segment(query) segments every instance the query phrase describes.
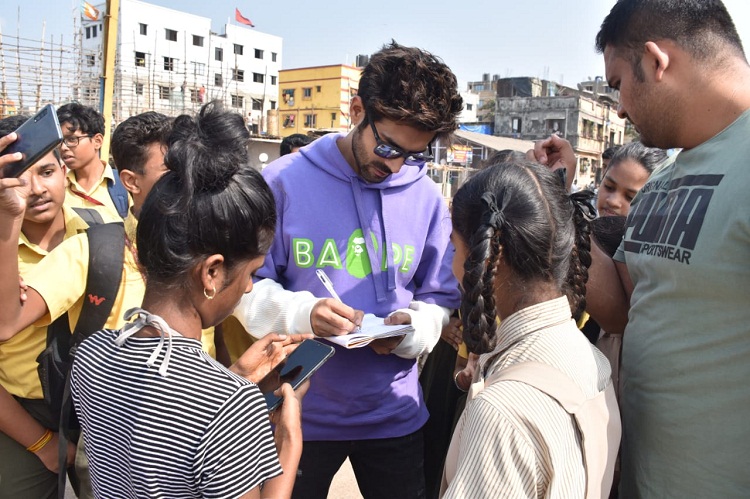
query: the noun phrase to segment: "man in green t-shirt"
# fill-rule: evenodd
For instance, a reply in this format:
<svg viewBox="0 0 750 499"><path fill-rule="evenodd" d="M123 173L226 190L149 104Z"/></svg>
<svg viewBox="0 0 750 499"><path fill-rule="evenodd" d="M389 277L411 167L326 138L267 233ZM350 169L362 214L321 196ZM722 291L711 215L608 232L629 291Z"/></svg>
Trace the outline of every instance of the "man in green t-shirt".
<svg viewBox="0 0 750 499"><path fill-rule="evenodd" d="M630 119L646 146L684 149L656 170L633 202L625 237L613 262L595 249L587 297L589 313L609 332L624 331L621 374L623 433L621 497L750 497L750 361L750 159L750 68L730 15L720 0L619 0L605 19L596 39L597 49L604 54L607 82L620 92L619 116Z"/></svg>

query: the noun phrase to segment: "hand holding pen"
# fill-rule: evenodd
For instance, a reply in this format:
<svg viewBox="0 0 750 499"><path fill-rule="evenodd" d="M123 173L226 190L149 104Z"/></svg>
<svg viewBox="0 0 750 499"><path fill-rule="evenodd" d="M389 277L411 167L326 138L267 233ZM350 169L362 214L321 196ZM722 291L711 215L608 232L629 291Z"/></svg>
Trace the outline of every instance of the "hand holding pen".
<svg viewBox="0 0 750 499"><path fill-rule="evenodd" d="M316 273L328 292L333 298L320 299L313 307L310 317L312 329L315 334L322 337L346 334L354 332L358 329L364 315L363 311L354 309L343 303L333 286L332 282L325 272L321 269L317 269Z"/></svg>

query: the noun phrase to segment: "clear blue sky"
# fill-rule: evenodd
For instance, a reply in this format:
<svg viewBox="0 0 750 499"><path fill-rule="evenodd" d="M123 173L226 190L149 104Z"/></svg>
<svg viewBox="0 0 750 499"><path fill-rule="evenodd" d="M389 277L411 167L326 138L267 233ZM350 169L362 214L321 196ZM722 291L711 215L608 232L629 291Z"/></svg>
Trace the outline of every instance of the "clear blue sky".
<svg viewBox="0 0 750 499"><path fill-rule="evenodd" d="M462 89L467 81L479 80L484 72L502 76L534 76L545 77L571 86L589 76L604 75L603 59L594 51L593 40L601 22L615 0L481 0L465 3L429 0L394 0L364 1L326 0L315 2L307 0L268 1L226 0L151 0L152 3L212 18L214 31L219 31L228 18L234 19L235 7L254 22L258 30L283 37L283 68L288 68L352 62L355 55L372 53L392 38L403 44L422 47L443 58L458 76ZM21 36L36 39L41 38L42 22L46 21L46 41L54 33L56 42L62 33L66 44L72 43L73 12L79 15L80 0L2 0L0 27L5 35L16 35L19 5ZM746 48L750 47L750 2L746 0L724 0L737 26Z"/></svg>

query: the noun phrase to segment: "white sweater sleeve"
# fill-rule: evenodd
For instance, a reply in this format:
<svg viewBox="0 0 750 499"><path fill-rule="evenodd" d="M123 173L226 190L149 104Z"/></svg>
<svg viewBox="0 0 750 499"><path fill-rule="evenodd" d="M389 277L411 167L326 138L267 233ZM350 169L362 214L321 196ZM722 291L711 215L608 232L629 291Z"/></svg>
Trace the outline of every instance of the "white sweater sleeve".
<svg viewBox="0 0 750 499"><path fill-rule="evenodd" d="M405 312L411 316L411 323L415 331L405 337L392 353L406 359L414 359L423 354L431 352L440 337L443 326L447 324L452 310L440 306L419 301L412 301L407 309L400 309L395 312Z"/></svg>
<svg viewBox="0 0 750 499"><path fill-rule="evenodd" d="M262 279L254 284L251 292L244 295L233 313L248 333L256 338L260 338L270 333L289 334L312 333L310 317L313 306L320 300L311 293L306 291L294 292L286 290L278 283L271 279Z"/></svg>

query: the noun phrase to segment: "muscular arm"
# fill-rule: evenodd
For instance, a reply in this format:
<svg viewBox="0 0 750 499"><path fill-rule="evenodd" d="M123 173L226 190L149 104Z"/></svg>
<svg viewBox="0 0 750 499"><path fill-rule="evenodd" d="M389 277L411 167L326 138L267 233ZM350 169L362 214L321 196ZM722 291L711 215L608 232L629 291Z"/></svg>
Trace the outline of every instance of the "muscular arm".
<svg viewBox="0 0 750 499"><path fill-rule="evenodd" d="M628 314L633 287L626 265L615 261L600 249L595 242L591 247L592 264L589 269L589 279L587 284L586 303L586 310L606 332L616 334L622 334L628 321Z"/></svg>

